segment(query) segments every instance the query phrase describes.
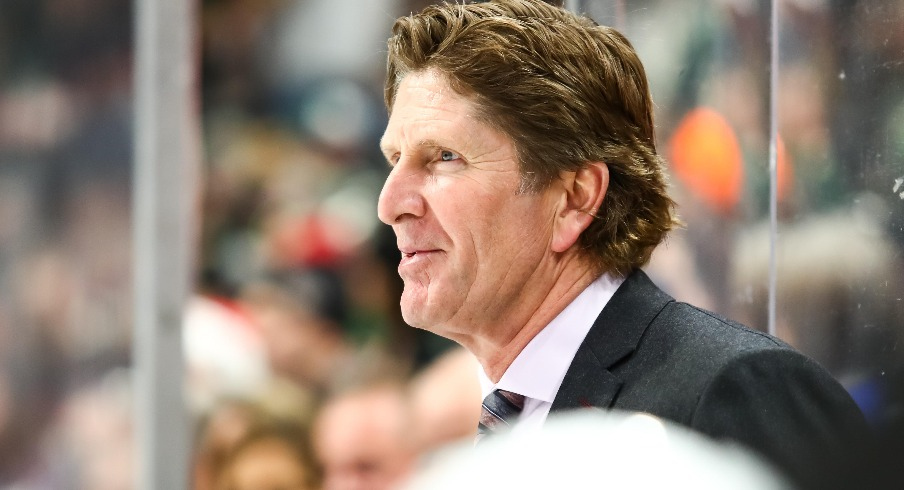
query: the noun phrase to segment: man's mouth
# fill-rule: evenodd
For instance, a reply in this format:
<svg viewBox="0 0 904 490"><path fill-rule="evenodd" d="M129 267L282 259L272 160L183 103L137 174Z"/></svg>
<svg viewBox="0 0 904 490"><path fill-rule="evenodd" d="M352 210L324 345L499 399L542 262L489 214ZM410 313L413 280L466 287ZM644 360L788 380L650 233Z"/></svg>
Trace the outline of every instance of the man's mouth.
<svg viewBox="0 0 904 490"><path fill-rule="evenodd" d="M401 250L402 257L401 261L400 266L405 265L413 264L420 261L421 258L425 258L434 254L441 251L438 249L426 249L424 250Z"/></svg>
<svg viewBox="0 0 904 490"><path fill-rule="evenodd" d="M404 257L412 257L419 254L426 254L440 251L437 249L432 249L430 250L418 250L407 252L409 251L402 251L403 258Z"/></svg>

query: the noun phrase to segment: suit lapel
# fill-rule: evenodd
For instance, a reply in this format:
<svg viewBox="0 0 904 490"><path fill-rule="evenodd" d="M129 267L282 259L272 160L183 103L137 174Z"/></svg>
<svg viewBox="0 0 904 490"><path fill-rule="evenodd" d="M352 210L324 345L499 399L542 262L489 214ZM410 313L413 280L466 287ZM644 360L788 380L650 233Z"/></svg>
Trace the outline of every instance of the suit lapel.
<svg viewBox="0 0 904 490"><path fill-rule="evenodd" d="M553 403L551 411L589 407L610 408L623 382L610 371L612 367L633 353L647 328L667 303L674 300L656 287L642 271L636 269L622 284L604 308L576 353Z"/></svg>

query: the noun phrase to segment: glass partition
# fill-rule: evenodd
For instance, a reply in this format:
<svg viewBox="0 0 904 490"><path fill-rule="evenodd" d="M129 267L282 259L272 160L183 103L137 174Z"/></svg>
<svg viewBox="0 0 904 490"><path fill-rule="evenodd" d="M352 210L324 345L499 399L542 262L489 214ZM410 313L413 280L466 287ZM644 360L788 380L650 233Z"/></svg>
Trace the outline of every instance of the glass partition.
<svg viewBox="0 0 904 490"><path fill-rule="evenodd" d="M787 181L779 203L777 325L779 335L829 368L852 393L870 421L883 427L900 408L902 356L898 346L904 331L904 266L901 259L904 242L904 59L904 5L898 0L843 2L780 1L780 46L779 83L777 87L779 128L785 147Z"/></svg>

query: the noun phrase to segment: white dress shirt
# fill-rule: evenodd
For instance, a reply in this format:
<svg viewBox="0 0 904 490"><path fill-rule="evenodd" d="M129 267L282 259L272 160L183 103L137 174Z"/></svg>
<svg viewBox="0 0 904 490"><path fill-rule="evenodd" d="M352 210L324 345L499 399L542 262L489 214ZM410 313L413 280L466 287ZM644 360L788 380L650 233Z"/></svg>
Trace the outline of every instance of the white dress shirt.
<svg viewBox="0 0 904 490"><path fill-rule="evenodd" d="M478 372L483 398L496 389L502 389L526 396L524 408L513 430L517 432L536 429L542 426L548 415L553 401L561 385L565 375L578 349L595 321L624 279L608 274L604 274L591 284L525 346L496 384L489 379L481 367Z"/></svg>

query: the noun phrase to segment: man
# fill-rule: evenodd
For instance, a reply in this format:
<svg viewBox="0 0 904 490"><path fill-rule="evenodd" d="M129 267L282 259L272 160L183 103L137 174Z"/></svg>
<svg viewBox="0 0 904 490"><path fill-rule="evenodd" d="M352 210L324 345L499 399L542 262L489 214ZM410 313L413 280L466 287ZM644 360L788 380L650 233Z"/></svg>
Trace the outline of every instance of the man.
<svg viewBox="0 0 904 490"><path fill-rule="evenodd" d="M406 322L455 340L475 355L483 367L485 404L482 432L491 431L510 415L517 415L517 431L540 427L550 412L587 407L645 412L674 421L714 437L738 441L758 451L806 487L818 485L830 462L840 461L847 446L865 433L862 417L846 393L824 370L780 341L667 297L639 269L676 222L655 145L652 106L644 69L630 43L618 32L537 0L503 0L487 3L428 7L422 13L398 19L390 39L385 97L390 118L380 145L392 168L379 199L379 217L394 229L402 256L398 270L405 283L400 305Z"/></svg>

